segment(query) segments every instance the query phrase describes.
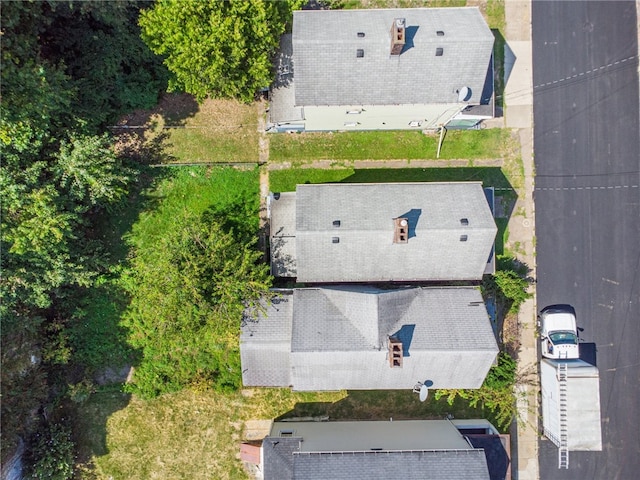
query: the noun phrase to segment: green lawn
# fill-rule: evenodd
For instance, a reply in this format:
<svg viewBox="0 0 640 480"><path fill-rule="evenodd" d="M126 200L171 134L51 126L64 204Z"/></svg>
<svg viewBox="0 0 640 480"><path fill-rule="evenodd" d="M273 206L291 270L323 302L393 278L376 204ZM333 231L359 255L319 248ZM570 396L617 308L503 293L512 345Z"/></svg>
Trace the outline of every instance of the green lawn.
<svg viewBox="0 0 640 480"><path fill-rule="evenodd" d="M348 183L406 182L472 181L482 181L484 186L490 186L504 188L510 188L510 182L499 167L452 167L450 168L411 168L389 169L365 169L341 168L329 169L295 168L271 171L269 176L270 190L276 192L295 191L296 184L341 182Z"/></svg>
<svg viewBox="0 0 640 480"><path fill-rule="evenodd" d="M228 167L214 167L196 166L170 169L170 173L150 191L146 195L144 200L146 208L140 213L140 217L131 230L126 236L136 235L142 244L152 241L167 225L173 221L177 211L186 210L198 213L202 213L213 205L222 206L235 204L238 200L243 199L254 204L256 214L256 218L249 220L257 224L258 195L259 190L258 179L259 174L257 169L247 170L239 170Z"/></svg>
<svg viewBox="0 0 640 480"><path fill-rule="evenodd" d="M420 132L408 131L365 131L363 132L308 133L296 134L274 134L270 136L270 162L281 162L304 163L315 160L351 161L356 160L382 160L399 159L403 160L436 159L437 149L439 139L438 135L425 135ZM477 159L498 158L510 142L510 132L499 129L464 131L447 131L439 157L443 160L454 159Z"/></svg>

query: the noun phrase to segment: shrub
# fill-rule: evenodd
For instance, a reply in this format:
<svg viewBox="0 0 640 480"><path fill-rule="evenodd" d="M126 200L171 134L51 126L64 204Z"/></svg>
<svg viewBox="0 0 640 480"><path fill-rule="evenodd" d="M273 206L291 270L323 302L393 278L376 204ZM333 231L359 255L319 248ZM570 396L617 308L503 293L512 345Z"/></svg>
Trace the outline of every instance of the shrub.
<svg viewBox="0 0 640 480"><path fill-rule="evenodd" d="M516 313L523 302L533 295L529 292L529 280L527 277L528 267L509 256L497 256L498 266L496 273L490 277L486 277L483 286L484 293L495 297L497 304L503 306L503 311L510 313Z"/></svg>
<svg viewBox="0 0 640 480"><path fill-rule="evenodd" d="M27 471L31 478L37 479L58 480L64 480L71 479L73 475L74 455L74 444L71 438L71 432L69 428L63 425L56 423L47 423L40 431L36 432L31 440L31 444L26 459L28 463Z"/></svg>

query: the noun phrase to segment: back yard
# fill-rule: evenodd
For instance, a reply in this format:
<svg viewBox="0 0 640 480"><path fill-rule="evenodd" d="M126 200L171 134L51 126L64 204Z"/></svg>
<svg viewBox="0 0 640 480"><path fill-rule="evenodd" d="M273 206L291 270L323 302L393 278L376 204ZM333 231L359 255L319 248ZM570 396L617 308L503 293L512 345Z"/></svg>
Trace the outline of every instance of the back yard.
<svg viewBox="0 0 640 480"><path fill-rule="evenodd" d="M458 418L483 416L497 423L494 414L480 404L474 409L458 398L452 405L432 395L424 404L411 391L369 391L310 393L291 392L287 389L246 389L237 391L217 392L202 385L149 400L122 391L121 384L84 387L88 395L77 395L70 404L79 451L79 468L90 478L134 479L139 478L248 478L239 460L238 445L245 434L245 422L249 420L310 416L327 416L332 419L442 418L449 413ZM445 168L446 162L433 160L433 168L389 168L355 169L347 165L353 160L434 158L433 138L417 135L399 139L396 133L381 135L374 145L368 134L358 138L340 134L322 136L290 135L269 135L271 164L277 167L261 180L268 179L272 191L293 190L296 183L337 182L480 180L495 187L512 202L521 183L517 141L503 130L457 132L446 139L447 158L464 158L469 168ZM129 211L118 222L105 225L105 235L111 236L115 257L121 262L128 256L122 237L142 241L149 232L157 235L171 216L184 209L202 211L226 204L254 204L256 220L260 177L258 168L248 165L243 170L210 166L153 168L156 178L148 189L132 198ZM257 127L258 108L224 101L206 101L201 107L182 97L170 107L161 105L153 112L139 112L128 120L130 125L146 122L148 138L164 133L166 150L178 163L245 163L257 161L259 138ZM106 365L116 367L131 362L135 365L138 353L128 346L120 319L126 302L115 280L92 293L94 307L87 309L86 323L76 338L79 352L87 356L85 364L97 372ZM334 169L310 169L309 161L321 158L339 160ZM470 168L475 160L488 158L504 167ZM147 219L155 215L158 220L154 227ZM196 128L162 128L170 125ZM299 165L294 169L279 161ZM103 336L106 326L112 333Z"/></svg>

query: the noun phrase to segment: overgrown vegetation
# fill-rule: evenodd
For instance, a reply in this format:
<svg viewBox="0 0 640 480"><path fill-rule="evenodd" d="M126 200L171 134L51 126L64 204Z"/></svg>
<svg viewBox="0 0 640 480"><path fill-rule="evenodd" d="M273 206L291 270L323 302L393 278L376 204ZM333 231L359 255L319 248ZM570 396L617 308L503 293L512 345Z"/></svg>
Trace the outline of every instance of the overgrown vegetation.
<svg viewBox="0 0 640 480"><path fill-rule="evenodd" d="M259 262L263 254L254 248L257 240L258 200L257 172L237 172L233 170L207 170L202 167L178 171L158 187L159 204L141 216L127 239L132 251L131 265L121 280L132 300L123 317L132 345L141 351L141 362L136 368L132 390L146 397L179 390L186 386L210 387L223 390L239 388L241 381L238 338L244 308L256 304L272 285L266 264Z"/></svg>
<svg viewBox="0 0 640 480"><path fill-rule="evenodd" d="M290 162L294 164L317 160L399 160L436 159L439 137L435 135L425 135L420 132L408 131L363 131L362 132L306 133L300 134L274 135L270 136L270 160L274 162ZM487 129L468 131L450 131L446 134L440 156L440 160L459 159L477 159L500 158L513 142L508 131L500 129Z"/></svg>
<svg viewBox="0 0 640 480"><path fill-rule="evenodd" d="M483 291L485 295L496 299L496 303L499 315L504 315L517 313L522 303L533 295L529 292L530 282L528 276L529 270L527 266L519 262L513 257L509 255L497 255L497 268L494 275L486 277L483 283Z"/></svg>
<svg viewBox="0 0 640 480"><path fill-rule="evenodd" d="M0 173L2 268L0 317L2 321L2 460L13 449L18 436L26 437L40 422L40 412L48 415L47 427L54 431L61 420L53 408L64 391L74 353L68 329L81 297L98 281L106 275L109 262L106 243L95 235L97 220L118 208L143 170L142 157L128 149L119 149L111 137L102 133L101 128L125 110L152 106L165 85L162 65L140 40L135 20L141 3L136 2L11 2L1 5L2 44L2 100L0 107L0 139L2 143L3 167Z"/></svg>
<svg viewBox="0 0 640 480"><path fill-rule="evenodd" d="M27 471L31 479L44 480L66 480L72 478L74 467L74 444L71 438L71 431L69 427L61 424L52 424L46 423L33 437L29 446L29 453L27 459Z"/></svg>

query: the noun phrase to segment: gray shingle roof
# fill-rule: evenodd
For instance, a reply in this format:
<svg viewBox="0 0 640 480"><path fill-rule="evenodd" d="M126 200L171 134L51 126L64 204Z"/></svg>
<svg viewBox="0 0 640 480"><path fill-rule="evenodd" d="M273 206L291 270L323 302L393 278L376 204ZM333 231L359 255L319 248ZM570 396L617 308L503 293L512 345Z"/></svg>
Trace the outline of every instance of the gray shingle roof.
<svg viewBox="0 0 640 480"><path fill-rule="evenodd" d="M284 192L270 197L269 200L269 206L271 222L270 242L271 258L271 273L275 276L284 277L296 275L296 256L295 227L296 205L296 196L295 192Z"/></svg>
<svg viewBox="0 0 640 480"><path fill-rule="evenodd" d="M331 184L297 185L295 209L295 228L287 224L291 217L279 214L280 202L272 203L271 230L271 243L282 242L284 237L275 233L283 229L288 232L295 231L295 257L289 256L285 265L278 255L272 257L272 270L284 276L297 276L298 282L348 282L481 279L490 255L497 229L480 182L449 182L441 183ZM409 217L409 241L405 244L393 244L393 218ZM284 203L283 207L290 211L291 203ZM461 219L468 219L468 226L462 225ZM340 221L340 227L333 226L336 220ZM290 235L285 241L292 242Z"/></svg>
<svg viewBox="0 0 640 480"><path fill-rule="evenodd" d="M263 440L262 450L263 456L264 480L285 480L294 478L293 463L293 454L299 450L301 438L289 437L268 437Z"/></svg>
<svg viewBox="0 0 640 480"><path fill-rule="evenodd" d="M466 86L471 89L470 103L479 104L495 38L476 7L463 8L434 8L294 11L293 30L293 61L295 69L295 96L297 105L363 105L457 103L458 97L456 90ZM406 18L407 43L400 56L390 56L391 28L394 18ZM434 55L438 47L444 48L442 57ZM358 49L365 51L362 58L355 57ZM438 30L444 32L443 36L436 35ZM358 32L364 33L365 37L359 37Z"/></svg>
<svg viewBox="0 0 640 480"><path fill-rule="evenodd" d="M243 320L240 339L241 345L241 356L243 383L247 385L274 386L290 386L290 360L292 312L292 299L290 295L283 295L273 299L271 304L266 309L266 314L255 312L247 312Z"/></svg>
<svg viewBox="0 0 640 480"><path fill-rule="evenodd" d="M263 442L264 480L336 480L340 479L363 480L397 478L408 480L488 480L490 479L484 451L480 449L471 450L389 451L335 452L299 452L300 438L268 437Z"/></svg>
<svg viewBox="0 0 640 480"><path fill-rule="evenodd" d="M270 92L270 107L268 113L268 123L274 123L292 121L298 121L303 119L302 107L295 107L295 90L293 84L294 80L293 63L292 59L293 53L292 34L283 34L280 40L280 47L275 62L276 77Z"/></svg>
<svg viewBox="0 0 640 480"><path fill-rule="evenodd" d="M419 288L380 290L369 287L343 287L297 289L286 298L285 307L275 311L270 307L267 317L258 316L257 322L244 324L241 340L244 385L269 386L292 386L296 390L384 389L410 389L419 381L432 380L434 388L479 388L499 351L479 290L471 287ZM386 341L390 335L398 338L403 342L404 355L402 368L390 368ZM283 319L283 315L291 315L289 320ZM275 334L274 329L284 330Z"/></svg>
<svg viewBox="0 0 640 480"><path fill-rule="evenodd" d="M355 452L327 452L317 453L297 452L292 455L294 479L317 480L335 480L342 479L357 480L384 479L397 478L407 480L490 480L485 456L483 450L459 450L457 451L401 451L397 452L377 451Z"/></svg>

